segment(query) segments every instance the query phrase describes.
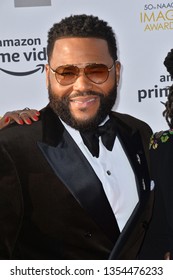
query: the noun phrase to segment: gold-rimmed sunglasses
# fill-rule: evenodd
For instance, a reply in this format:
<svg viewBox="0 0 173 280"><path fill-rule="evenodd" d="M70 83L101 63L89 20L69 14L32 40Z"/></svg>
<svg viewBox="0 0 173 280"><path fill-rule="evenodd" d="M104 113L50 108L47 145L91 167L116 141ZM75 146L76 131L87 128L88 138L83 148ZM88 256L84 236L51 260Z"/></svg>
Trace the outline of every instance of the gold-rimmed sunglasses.
<svg viewBox="0 0 173 280"><path fill-rule="evenodd" d="M114 65L114 63L109 69L106 65L102 64L99 64L95 63L93 64L89 64L82 68L77 67L79 66L73 65L64 65L60 66L54 70L55 69L52 69L50 65L49 65L52 72L55 76L56 79L58 83L64 86L66 86L72 84L76 81L79 76L80 70L82 69L85 76L92 82L96 84L100 84L105 83L109 76L109 72L113 69Z"/></svg>

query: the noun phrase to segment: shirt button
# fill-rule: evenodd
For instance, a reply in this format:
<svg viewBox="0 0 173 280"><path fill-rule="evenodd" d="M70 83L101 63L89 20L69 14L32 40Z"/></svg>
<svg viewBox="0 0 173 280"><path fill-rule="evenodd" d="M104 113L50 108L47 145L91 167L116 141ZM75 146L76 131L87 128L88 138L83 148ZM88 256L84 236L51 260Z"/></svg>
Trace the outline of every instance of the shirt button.
<svg viewBox="0 0 173 280"><path fill-rule="evenodd" d="M111 172L108 170L106 171L108 175L111 175Z"/></svg>
<svg viewBox="0 0 173 280"><path fill-rule="evenodd" d="M88 238L91 238L92 237L92 233L90 232L85 232L84 236Z"/></svg>

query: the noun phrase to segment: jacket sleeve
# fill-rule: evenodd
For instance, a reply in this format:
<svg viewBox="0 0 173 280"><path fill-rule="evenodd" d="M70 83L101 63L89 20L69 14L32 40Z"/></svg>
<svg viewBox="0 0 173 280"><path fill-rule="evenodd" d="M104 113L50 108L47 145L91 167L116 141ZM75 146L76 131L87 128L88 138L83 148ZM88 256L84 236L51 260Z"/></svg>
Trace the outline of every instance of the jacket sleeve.
<svg viewBox="0 0 173 280"><path fill-rule="evenodd" d="M20 227L22 219L23 207L21 189L19 181L15 167L12 158L2 144L0 146L0 259L8 259L12 258L12 254Z"/></svg>

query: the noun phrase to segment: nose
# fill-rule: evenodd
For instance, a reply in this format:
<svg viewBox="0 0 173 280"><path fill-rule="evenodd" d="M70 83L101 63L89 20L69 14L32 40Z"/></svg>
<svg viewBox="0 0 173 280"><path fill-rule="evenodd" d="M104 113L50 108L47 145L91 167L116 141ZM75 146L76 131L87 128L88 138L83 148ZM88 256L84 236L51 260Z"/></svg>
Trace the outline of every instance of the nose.
<svg viewBox="0 0 173 280"><path fill-rule="evenodd" d="M93 86L92 82L86 77L84 72L80 72L76 80L73 85L74 90L83 91L91 90Z"/></svg>

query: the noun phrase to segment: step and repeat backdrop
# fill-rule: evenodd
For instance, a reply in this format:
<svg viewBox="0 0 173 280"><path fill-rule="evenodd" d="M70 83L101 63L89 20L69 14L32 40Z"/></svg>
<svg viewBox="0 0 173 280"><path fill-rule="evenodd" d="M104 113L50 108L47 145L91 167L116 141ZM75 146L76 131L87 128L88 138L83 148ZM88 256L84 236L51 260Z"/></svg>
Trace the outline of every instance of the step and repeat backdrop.
<svg viewBox="0 0 173 280"><path fill-rule="evenodd" d="M163 104L167 98L168 91L167 87L173 83L163 64L164 58L173 46L173 2L166 0L120 0L41 0L6 0L0 2L0 115L2 115L7 111L24 108L25 107L40 109L46 105L48 101L45 80L44 64L47 62L46 53L47 33L51 26L62 18L74 14L92 14L106 20L113 28L117 38L119 51L118 54L122 66L121 73L121 79L117 103L113 110L127 113L139 118L149 123L155 132L168 127L162 115L164 108Z"/></svg>

